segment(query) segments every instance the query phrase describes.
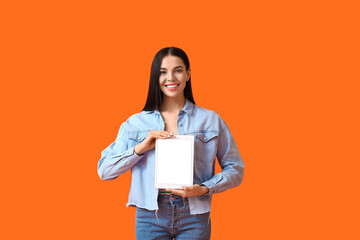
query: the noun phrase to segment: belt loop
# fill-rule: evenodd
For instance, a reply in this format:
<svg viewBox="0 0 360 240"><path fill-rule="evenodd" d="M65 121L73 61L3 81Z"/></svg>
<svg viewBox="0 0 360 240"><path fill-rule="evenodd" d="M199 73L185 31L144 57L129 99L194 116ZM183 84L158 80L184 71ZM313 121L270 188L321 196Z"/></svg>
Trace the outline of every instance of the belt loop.
<svg viewBox="0 0 360 240"><path fill-rule="evenodd" d="M159 209L157 209L155 211L155 215L158 223L159 223L158 214L157 216L158 212Z"/></svg>
<svg viewBox="0 0 360 240"><path fill-rule="evenodd" d="M188 198L186 197L182 197L182 199L184 207L187 207L188 202Z"/></svg>
<svg viewBox="0 0 360 240"><path fill-rule="evenodd" d="M173 196L174 195L170 194L168 196L170 204L171 204L172 207L173 205Z"/></svg>

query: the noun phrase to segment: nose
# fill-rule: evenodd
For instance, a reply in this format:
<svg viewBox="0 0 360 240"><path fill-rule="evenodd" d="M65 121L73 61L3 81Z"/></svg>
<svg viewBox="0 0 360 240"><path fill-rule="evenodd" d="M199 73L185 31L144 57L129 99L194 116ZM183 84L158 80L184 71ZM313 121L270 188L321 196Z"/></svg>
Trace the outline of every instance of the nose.
<svg viewBox="0 0 360 240"><path fill-rule="evenodd" d="M174 80L174 76L172 72L170 70L167 77L168 82L169 81L170 81Z"/></svg>

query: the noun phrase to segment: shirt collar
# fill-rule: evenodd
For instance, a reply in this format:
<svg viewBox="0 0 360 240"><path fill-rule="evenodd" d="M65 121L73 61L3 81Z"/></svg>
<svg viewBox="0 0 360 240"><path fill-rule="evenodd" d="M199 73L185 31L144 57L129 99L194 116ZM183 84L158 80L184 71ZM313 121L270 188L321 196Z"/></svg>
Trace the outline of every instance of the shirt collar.
<svg viewBox="0 0 360 240"><path fill-rule="evenodd" d="M190 100L186 99L186 102L182 110L180 110L186 112L190 117L193 111L194 105Z"/></svg>

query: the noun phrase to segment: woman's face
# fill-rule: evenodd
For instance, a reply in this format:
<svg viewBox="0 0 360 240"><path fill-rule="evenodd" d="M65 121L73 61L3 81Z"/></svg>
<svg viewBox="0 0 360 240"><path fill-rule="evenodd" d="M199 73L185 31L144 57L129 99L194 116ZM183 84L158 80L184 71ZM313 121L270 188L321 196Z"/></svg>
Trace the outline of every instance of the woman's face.
<svg viewBox="0 0 360 240"><path fill-rule="evenodd" d="M190 69L187 71L184 63L182 59L176 56L166 55L162 60L160 68L160 73L159 82L160 88L164 95L164 97L168 97L175 98L184 96L183 92L186 85L186 83L189 79L190 75Z"/></svg>

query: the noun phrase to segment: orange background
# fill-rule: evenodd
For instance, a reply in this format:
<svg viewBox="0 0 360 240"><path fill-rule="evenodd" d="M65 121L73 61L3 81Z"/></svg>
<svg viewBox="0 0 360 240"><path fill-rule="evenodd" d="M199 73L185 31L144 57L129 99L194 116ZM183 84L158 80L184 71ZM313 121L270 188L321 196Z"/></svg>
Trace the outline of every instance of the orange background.
<svg viewBox="0 0 360 240"><path fill-rule="evenodd" d="M245 163L245 177L241 186L214 196L212 216L212 239L359 239L359 78L359 8L354 1L219 1L71 1L3 1L0 5L1 39L0 51L1 105L1 239L134 239L134 208L125 208L131 176L129 172L112 181L101 181L96 173L101 151L114 141L120 124L133 114L140 111L145 103L152 59L159 49L169 46L181 47L189 55L192 71L192 81L195 101L200 106L217 111L228 124L234 136Z"/></svg>

